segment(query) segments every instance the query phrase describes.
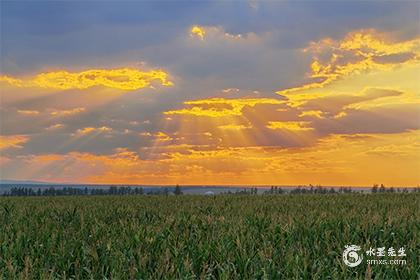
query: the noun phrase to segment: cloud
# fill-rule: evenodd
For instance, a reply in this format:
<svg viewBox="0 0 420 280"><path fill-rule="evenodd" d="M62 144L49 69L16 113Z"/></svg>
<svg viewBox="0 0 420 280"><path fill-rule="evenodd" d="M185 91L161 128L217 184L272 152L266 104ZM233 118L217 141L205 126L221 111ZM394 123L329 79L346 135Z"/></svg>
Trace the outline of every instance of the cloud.
<svg viewBox="0 0 420 280"><path fill-rule="evenodd" d="M20 145L26 143L29 139L29 137L22 135L16 135L4 136L0 135L0 150L3 150L11 148L19 148L23 147Z"/></svg>
<svg viewBox="0 0 420 280"><path fill-rule="evenodd" d="M416 94L408 92L402 92L401 89L393 88L369 87L369 86L362 88L359 92L356 88L360 85L354 85L352 91L336 89L333 83L329 88L321 91L302 92L290 93L285 94L286 99L285 103L292 108L303 108L312 110L311 114L318 110L329 109L332 107L336 108L342 108L346 105L350 107L354 106L365 107L377 105L391 101L391 103L418 103L420 99ZM363 84L368 85L368 79L365 79Z"/></svg>
<svg viewBox="0 0 420 280"><path fill-rule="evenodd" d="M312 124L321 135L340 134L358 134L362 133L377 134L382 134L387 133L391 134L396 133L401 133L412 130L420 130L420 124L418 120L419 112L419 107L415 104L410 105L403 105L385 106L370 108L369 110L361 109L349 109L345 111L345 114L339 117L336 115L332 118L321 120L313 120Z"/></svg>
<svg viewBox="0 0 420 280"><path fill-rule="evenodd" d="M157 141L161 142L162 141L169 141L173 139L170 136L163 132L159 132L154 135L156 140Z"/></svg>
<svg viewBox="0 0 420 280"><path fill-rule="evenodd" d="M27 155L7 160L1 168L16 178L34 178L41 180L61 182L67 180L74 182L97 183L174 184L178 182L185 184L262 184L296 184L359 185L369 185L379 181L386 184L411 185L418 183L418 165L420 144L418 140L419 131L410 131L402 134L345 134L333 135L320 139L315 145L290 149L279 147L217 147L186 145L172 145L157 147L161 152L161 157L145 159L135 152L125 148L118 148L107 154L96 154L89 152L72 152L65 154L48 153L39 155ZM395 176L395 165L405 171L401 176ZM11 169L20 160L19 169L11 173Z"/></svg>
<svg viewBox="0 0 420 280"><path fill-rule="evenodd" d="M332 134L373 133L400 133L412 129L419 129L418 117L420 100L416 94L390 88L375 88L367 87L360 91L351 93L349 92L332 91L328 93L316 94L296 94L297 99L294 100L295 94L292 94L288 101L287 105L296 108L298 117L306 121L310 119L311 125L317 133L319 138Z"/></svg>
<svg viewBox="0 0 420 280"><path fill-rule="evenodd" d="M418 111L413 100L406 92L390 88L367 87L360 91L350 92L333 91L316 94L301 94L298 100L278 100L265 102L266 98L237 98L233 99L219 98L211 98L185 102L185 108L179 110L167 111L166 114L179 115L181 118L172 118L165 127L164 132L173 135L177 132L177 137L173 138L171 144L179 144L208 145L212 147L241 147L266 146L289 148L314 146L318 140L335 134L372 133L402 133L406 131L419 128L417 119ZM205 137L203 133L208 133L212 137ZM296 101L299 101L299 106L294 105Z"/></svg>
<svg viewBox="0 0 420 280"><path fill-rule="evenodd" d="M377 107L390 106L397 106L403 104L420 104L420 100L419 96L405 92L393 89L373 88L365 88L358 96L363 99L358 102L354 102L342 108L345 109L349 109L366 110L371 109Z"/></svg>
<svg viewBox="0 0 420 280"><path fill-rule="evenodd" d="M60 129L64 127L64 125L59 123L58 124L54 124L46 128L45 129L50 131Z"/></svg>
<svg viewBox="0 0 420 280"><path fill-rule="evenodd" d="M238 93L240 90L237 88L225 88L227 89L223 89L222 92L225 93Z"/></svg>
<svg viewBox="0 0 420 280"><path fill-rule="evenodd" d="M22 87L24 86L24 82L22 80L18 79L8 76L1 76L0 74L0 82L5 82L13 86L18 87Z"/></svg>
<svg viewBox="0 0 420 280"><path fill-rule="evenodd" d="M76 107L76 108L65 110L54 110L50 112L50 115L54 117L65 117L70 116L84 112L85 112L86 109L83 107Z"/></svg>
<svg viewBox="0 0 420 280"><path fill-rule="evenodd" d="M75 132L80 135L84 135L89 134L94 132L96 133L111 132L112 130L111 128L104 126L102 127L87 127L80 129L79 129Z"/></svg>
<svg viewBox="0 0 420 280"><path fill-rule="evenodd" d="M347 113L343 111L341 112L340 112L334 115L333 118L335 119L339 119L347 116Z"/></svg>
<svg viewBox="0 0 420 280"><path fill-rule="evenodd" d="M275 130L275 129L279 129L291 131L309 131L315 129L307 126L311 123L307 122L295 122L291 121L285 122L278 121L268 122L267 128Z"/></svg>
<svg viewBox="0 0 420 280"><path fill-rule="evenodd" d="M196 25L194 25L191 29L190 33L191 35L192 36L196 36L202 40L204 40L204 35L205 37L206 32L204 28Z"/></svg>
<svg viewBox="0 0 420 280"><path fill-rule="evenodd" d="M339 47L342 50L348 50L356 52L365 58L373 56L392 55L400 54L409 53L417 54L419 50L420 44L420 40L418 39L402 42L387 42L385 36L380 34L376 31L371 29L372 30L365 30L352 32L348 34L344 40L340 42Z"/></svg>
<svg viewBox="0 0 420 280"><path fill-rule="evenodd" d="M252 32L247 33L243 34L232 34L225 31L224 27L220 26L204 26L194 25L190 31L190 36L193 38L197 38L202 41L206 41L208 39L214 41L214 40L231 41L246 40L257 41L260 39L258 35Z"/></svg>
<svg viewBox="0 0 420 280"><path fill-rule="evenodd" d="M300 118L311 116L318 120L319 124L323 124L322 119L326 121L331 118L342 119L350 114L354 114L360 111L371 111L376 108L385 107L380 110L385 111L378 118L385 118L389 115L386 111L396 107L406 106L410 109L412 105L420 103L420 100L408 93L393 89L371 88L365 88L359 92L351 93L332 92L327 94L300 95L302 94L292 95L287 104L292 107L297 107L301 112L299 115Z"/></svg>
<svg viewBox="0 0 420 280"><path fill-rule="evenodd" d="M152 83L157 82L164 86L173 86L172 82L168 80L168 73L162 70L157 70L143 71L132 68L122 68L118 69L92 69L80 72L57 71L41 73L29 79L22 79L6 76L0 76L0 80L16 87L35 87L64 90L73 89L85 89L96 86L100 86L129 91L136 90L148 87L152 87Z"/></svg>
<svg viewBox="0 0 420 280"><path fill-rule="evenodd" d="M53 162L64 160L66 159L66 155L54 154L41 154L43 155L32 156L28 156L24 157L25 161L29 163L41 163L39 164Z"/></svg>
<svg viewBox="0 0 420 280"><path fill-rule="evenodd" d="M278 91L277 93L283 95L287 96L291 93L298 92L310 89L322 88L341 78L352 75L374 70L390 70L402 64L418 64L420 60L420 38L399 42L392 41L384 34L382 34L373 29L367 29L348 33L343 40L334 40L330 38L326 38L316 42L311 42L307 48L303 49L303 52L312 54L313 61L310 66L309 78L313 81L300 86Z"/></svg>
<svg viewBox="0 0 420 280"><path fill-rule="evenodd" d="M300 116L298 117L313 117L321 119L324 118L324 112L323 112L320 110L310 110L308 111L304 111L298 115Z"/></svg>
<svg viewBox="0 0 420 280"><path fill-rule="evenodd" d="M40 114L40 112L36 110L18 110L17 112L22 115L31 116L35 116Z"/></svg>
<svg viewBox="0 0 420 280"><path fill-rule="evenodd" d="M185 105L189 105L192 108L177 110L167 111L163 114L170 115L188 115L210 117L237 116L242 116L242 110L246 107L253 107L257 105L266 104L274 105L283 103L283 101L277 99L261 98L254 98L256 99L248 98L231 99L219 98L211 98L205 99L192 101L188 101L184 102Z"/></svg>
<svg viewBox="0 0 420 280"><path fill-rule="evenodd" d="M223 130L237 130L248 129L253 128L249 125L237 124L230 124L226 125L222 125L217 127Z"/></svg>
<svg viewBox="0 0 420 280"><path fill-rule="evenodd" d="M405 99L406 97L405 93L394 89L372 88L368 87L359 92L349 93L336 92L304 95L297 94L290 97L287 103L289 107L298 107L303 110L312 112L316 111L321 112L324 116L327 114L336 113L339 111L350 108L361 108L367 104L373 105L385 101L389 98Z"/></svg>

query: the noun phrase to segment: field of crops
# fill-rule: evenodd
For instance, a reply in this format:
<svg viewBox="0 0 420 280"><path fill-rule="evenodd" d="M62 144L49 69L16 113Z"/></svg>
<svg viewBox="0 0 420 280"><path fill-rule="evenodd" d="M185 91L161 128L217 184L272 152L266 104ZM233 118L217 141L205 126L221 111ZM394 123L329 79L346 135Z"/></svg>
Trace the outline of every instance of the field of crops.
<svg viewBox="0 0 420 280"><path fill-rule="evenodd" d="M343 194L337 195L216 196L212 197L190 196L129 196L37 197L0 197L0 279L238 279L420 279L419 249L418 242L420 238L420 194ZM373 265L369 267L365 262L354 268L347 267L342 260L343 249L346 244L360 245L365 251L370 247L406 247L406 265Z"/></svg>

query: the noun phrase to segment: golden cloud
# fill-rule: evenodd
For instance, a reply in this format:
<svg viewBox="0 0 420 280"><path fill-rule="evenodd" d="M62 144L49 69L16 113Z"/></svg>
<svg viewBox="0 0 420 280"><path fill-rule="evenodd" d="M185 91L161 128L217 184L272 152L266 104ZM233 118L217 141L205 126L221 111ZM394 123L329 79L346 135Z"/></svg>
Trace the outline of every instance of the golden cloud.
<svg viewBox="0 0 420 280"><path fill-rule="evenodd" d="M282 91L282 95L285 95L288 99L286 103L290 107L298 107L307 102L311 100L314 100L325 97L328 95L323 92L301 93L295 93L285 94ZM303 87L299 88L303 90Z"/></svg>
<svg viewBox="0 0 420 280"><path fill-rule="evenodd" d="M305 116L315 117L320 119L324 118L324 112L323 112L320 110L311 110L307 111L303 111L299 116L300 117L307 117Z"/></svg>
<svg viewBox="0 0 420 280"><path fill-rule="evenodd" d="M25 143L30 139L26 136L22 135L20 135L0 136L0 150L2 150L10 148L19 148L23 147L20 145Z"/></svg>
<svg viewBox="0 0 420 280"><path fill-rule="evenodd" d="M152 137L153 135L149 132L144 132L140 133L141 136Z"/></svg>
<svg viewBox="0 0 420 280"><path fill-rule="evenodd" d="M373 70L390 70L399 65L406 64L418 64L420 60L420 38L401 42L394 42L372 29L367 30L362 30L349 33L343 40L336 41L330 38L326 38L319 41L310 43L309 47L306 48L302 51L312 53L313 59L310 68L309 78L313 79L316 81L297 87L279 91L276 93L287 96L290 93L317 88L321 88L340 78L351 75Z"/></svg>
<svg viewBox="0 0 420 280"><path fill-rule="evenodd" d="M203 27L196 25L191 28L190 33L193 36L195 36L201 39L202 40L204 40L204 35L205 37L206 32L204 28L205 27Z"/></svg>
<svg viewBox="0 0 420 280"><path fill-rule="evenodd" d="M402 42L393 43L387 42L385 36L380 34L372 29L370 30L364 30L356 32L352 32L348 34L344 40L339 45L340 49L358 51L362 56L366 57L376 55L389 55L396 54L413 52L418 53L420 46L420 40L418 39Z"/></svg>
<svg viewBox="0 0 420 280"><path fill-rule="evenodd" d="M202 41L206 40L206 38L217 39L236 41L242 39L249 39L254 40L254 41L258 39L258 36L254 33L252 32L244 34L233 34L226 32L222 26L204 26L194 25L190 30L190 35L191 37L200 39Z"/></svg>
<svg viewBox="0 0 420 280"><path fill-rule="evenodd" d="M23 87L24 85L22 80L10 77L10 76L3 75L2 77L0 74L0 82L5 82L16 87Z"/></svg>
<svg viewBox="0 0 420 280"><path fill-rule="evenodd" d="M340 112L332 117L335 119L338 119L343 118L347 116L347 113L343 111Z"/></svg>
<svg viewBox="0 0 420 280"><path fill-rule="evenodd" d="M64 160L66 158L64 155L54 154L45 154L43 155L38 155L30 159L31 161L41 163L46 163L51 162Z"/></svg>
<svg viewBox="0 0 420 280"><path fill-rule="evenodd" d="M163 132L159 132L155 134L156 140L157 141L168 141L173 140L170 136Z"/></svg>
<svg viewBox="0 0 420 280"><path fill-rule="evenodd" d="M164 114L169 115L189 115L198 116L213 117L236 116L241 116L243 108L247 106L252 107L261 104L269 104L273 105L285 103L283 101L275 99L261 98L252 99L250 98L235 99L215 98L208 99L189 101L184 102L184 104L192 106L191 108L178 110L168 111L164 112Z"/></svg>
<svg viewBox="0 0 420 280"><path fill-rule="evenodd" d="M120 149L116 149L114 154L108 156L106 155L97 155L86 153L71 153L71 156L79 160L86 162L100 163L106 166L109 166L118 170L124 171L124 169L136 166L140 163L140 159L136 153L122 148L118 148Z"/></svg>
<svg viewBox="0 0 420 280"><path fill-rule="evenodd" d="M218 126L219 129L226 130L239 130L252 128L252 126L251 125L235 124L227 124L229 125L224 125Z"/></svg>
<svg viewBox="0 0 420 280"><path fill-rule="evenodd" d="M272 129L281 129L291 131L309 131L314 129L312 128L307 126L311 123L307 122L299 121L284 121L286 122L278 121L272 121L268 123L267 128Z"/></svg>
<svg viewBox="0 0 420 280"><path fill-rule="evenodd" d="M399 90L390 88L365 88L356 96L367 97L366 100L361 100L360 102L352 103L344 107L343 109L367 110L378 107L393 106L412 104L420 104L420 97L418 94L410 92L403 92Z"/></svg>
<svg viewBox="0 0 420 280"><path fill-rule="evenodd" d="M65 117L81 113L85 111L86 109L83 107L78 107L76 108L75 108L67 110L55 110L51 112L50 113L51 116L58 117Z"/></svg>
<svg viewBox="0 0 420 280"><path fill-rule="evenodd" d="M148 87L152 87L152 83L156 81L161 83L164 86L171 86L174 84L168 80L168 74L162 70L141 71L133 68L122 68L118 69L93 69L80 72L57 71L41 73L29 79L22 79L6 76L0 76L0 80L16 87L37 87L63 90L72 89L85 89L96 86L100 86L128 91L141 89Z"/></svg>
<svg viewBox="0 0 420 280"><path fill-rule="evenodd" d="M50 126L44 129L51 131L51 130L55 130L63 128L64 126L63 124L57 123L59 124L55 124Z"/></svg>
<svg viewBox="0 0 420 280"><path fill-rule="evenodd" d="M35 116L40 114L40 112L36 110L18 110L17 112L20 114L28 116Z"/></svg>
<svg viewBox="0 0 420 280"><path fill-rule="evenodd" d="M112 131L112 129L108 127L104 126L102 127L87 127L80 129L77 130L77 134L82 135L91 134L89 133L98 132L96 133L108 132Z"/></svg>

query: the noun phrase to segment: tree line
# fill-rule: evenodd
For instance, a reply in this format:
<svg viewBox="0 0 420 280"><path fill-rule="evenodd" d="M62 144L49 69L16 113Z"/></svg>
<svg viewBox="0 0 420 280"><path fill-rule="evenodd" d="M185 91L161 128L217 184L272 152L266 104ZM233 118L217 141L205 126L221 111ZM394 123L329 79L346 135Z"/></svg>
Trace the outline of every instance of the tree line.
<svg viewBox="0 0 420 280"><path fill-rule="evenodd" d="M2 196L60 196L83 195L173 195L181 195L183 194L181 186L177 185L173 188L166 187L164 188L156 188L146 191L141 187L112 186L108 188L68 187L59 188L51 187L47 188L25 187L14 186L8 191L4 192ZM406 188L401 188L385 187L383 184L379 185L375 184L370 190L363 190L353 189L349 187L333 188L328 188L320 186L315 186L311 185L307 186L299 186L290 190L281 187L273 186L269 189L262 192L265 195L272 195L291 194L295 195L304 194L329 194L352 193L389 193L400 192L404 193L413 192L420 192L420 187L414 188L410 190ZM223 192L220 194L231 195L258 195L258 188L253 187L251 188L247 188L239 189L233 192L231 191Z"/></svg>
<svg viewBox="0 0 420 280"><path fill-rule="evenodd" d="M13 187L10 190L3 193L3 196L60 196L83 195L168 195L173 193L175 195L182 195L183 193L180 186L178 185L172 190L167 188L152 190L145 192L142 187L120 187L112 186L108 188L87 188L89 187L81 188L70 187L56 188L53 187L45 188Z"/></svg>
<svg viewBox="0 0 420 280"><path fill-rule="evenodd" d="M283 187L273 186L263 192L264 195L273 195L290 194L294 195L305 194L332 194L355 193L390 193L399 192L403 193L416 192L420 192L420 188L418 187L411 190L407 188L401 188L385 187L382 183L380 186L376 184L370 189L359 189L348 187L330 188L319 186L321 185L314 186L310 184L309 186L299 186L290 190ZM234 195L254 195L258 194L257 188L246 188L242 189L239 189L234 192L230 191L221 194Z"/></svg>

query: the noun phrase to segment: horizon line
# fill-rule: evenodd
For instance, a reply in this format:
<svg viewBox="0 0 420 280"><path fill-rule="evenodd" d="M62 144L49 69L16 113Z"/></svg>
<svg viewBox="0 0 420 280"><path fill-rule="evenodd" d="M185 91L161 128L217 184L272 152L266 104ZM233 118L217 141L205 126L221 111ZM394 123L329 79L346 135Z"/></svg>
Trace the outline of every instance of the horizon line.
<svg viewBox="0 0 420 280"><path fill-rule="evenodd" d="M54 182L41 182L26 180L0 180L0 184L3 185L21 184L22 185L55 185L78 186L83 185L92 187L95 186L106 186L131 187L129 186L138 187L174 187L178 186L183 187L207 187L224 188L228 187L235 188L251 188L249 187L264 188L278 187L285 188L310 187L333 188L344 188L348 187L353 188L371 188L375 185L379 188L382 185L386 188L420 188L420 185L414 186L405 186L389 185L381 184L365 185L333 185L311 184L292 184L288 185L284 184L251 184L247 185L233 184L202 184L204 185L196 184L141 184L127 183L129 184L121 183L66 183L62 182L58 183ZM4 182L6 181L17 181L15 182Z"/></svg>

